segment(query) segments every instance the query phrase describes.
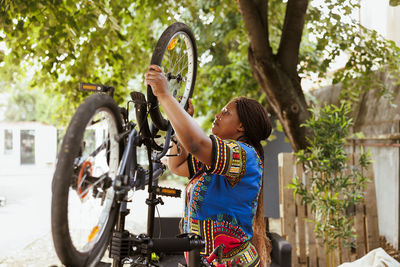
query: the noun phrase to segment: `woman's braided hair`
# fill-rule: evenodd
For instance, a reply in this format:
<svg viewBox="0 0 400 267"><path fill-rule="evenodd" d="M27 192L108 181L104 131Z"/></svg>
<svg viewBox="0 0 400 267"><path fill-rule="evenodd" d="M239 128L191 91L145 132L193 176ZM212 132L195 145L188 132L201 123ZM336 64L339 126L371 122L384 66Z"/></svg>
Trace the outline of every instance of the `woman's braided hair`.
<svg viewBox="0 0 400 267"><path fill-rule="evenodd" d="M242 138L245 142L254 147L263 161L264 157L263 148L260 142L267 139L271 133L272 128L271 124L269 120L268 114L264 107L257 101L253 99L241 96L233 99L233 102L236 103L236 107L240 122L241 122L245 130L244 135Z"/></svg>
<svg viewBox="0 0 400 267"><path fill-rule="evenodd" d="M232 100L236 105L237 112L239 119L243 126L245 131L243 136L238 139L254 147L263 162L264 160L264 153L261 141L267 139L271 133L272 127L268 117L268 114L264 107L257 101L253 99L245 97L237 97ZM261 266L265 266L270 263L270 253L272 248L271 243L266 234L266 227L264 219L263 194L263 181L261 189L258 199L258 202L256 214L253 224L253 239L252 241L256 248L260 257L261 262Z"/></svg>

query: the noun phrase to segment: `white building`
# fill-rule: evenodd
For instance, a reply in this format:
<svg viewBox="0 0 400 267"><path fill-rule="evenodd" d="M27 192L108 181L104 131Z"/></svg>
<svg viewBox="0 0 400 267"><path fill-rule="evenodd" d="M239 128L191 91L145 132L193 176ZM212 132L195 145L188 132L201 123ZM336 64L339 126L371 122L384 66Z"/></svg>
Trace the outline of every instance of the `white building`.
<svg viewBox="0 0 400 267"><path fill-rule="evenodd" d="M385 144L385 147L371 147L372 155L374 159L374 167L377 196L378 219L380 235L385 236L386 240L396 248L400 248L400 218L399 209L400 205L399 178L399 173L400 163L399 156L400 148L393 144ZM360 12L360 23L367 28L375 30L387 39L395 41L398 47L400 44L400 6L393 7L389 5L389 0L360 0L361 7ZM387 125L377 124L374 125L376 134L398 135L400 133L398 115L384 117L387 121L389 117L393 121ZM398 113L399 108L391 109L389 104L387 104L386 111L382 111L382 114ZM372 132L374 130L368 128L367 123L361 129ZM384 126L391 126L392 130L383 131ZM396 105L400 106L399 97L395 96ZM393 89L399 88L391 84L387 85ZM373 113L370 109L367 112Z"/></svg>
<svg viewBox="0 0 400 267"><path fill-rule="evenodd" d="M361 0L360 3L361 7L360 12L360 23L364 26L370 29L376 30L380 34L386 38L395 41L398 46L400 46L400 6L393 7L389 5L389 0Z"/></svg>
<svg viewBox="0 0 400 267"><path fill-rule="evenodd" d="M42 173L47 173L54 168L56 159L57 147L57 131L55 127L36 122L0 122L0 179L12 175L22 175L29 174L34 175Z"/></svg>

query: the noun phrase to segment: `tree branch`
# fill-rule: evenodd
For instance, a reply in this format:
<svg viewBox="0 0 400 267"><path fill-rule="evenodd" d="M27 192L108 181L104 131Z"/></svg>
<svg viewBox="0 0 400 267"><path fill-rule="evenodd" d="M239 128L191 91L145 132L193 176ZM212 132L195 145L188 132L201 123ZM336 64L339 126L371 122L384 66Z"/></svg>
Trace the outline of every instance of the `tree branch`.
<svg viewBox="0 0 400 267"><path fill-rule="evenodd" d="M297 77L297 67L299 51L300 44L304 26L305 19L305 15L307 10L308 0L289 0L286 7L286 11L284 24L282 34L277 56L278 60L284 69L290 77Z"/></svg>
<svg viewBox="0 0 400 267"><path fill-rule="evenodd" d="M268 1L264 0L238 0L239 8L241 12L244 22L246 28L249 35L250 40L250 44L254 53L255 57L260 58L272 58L272 50L270 46L269 40L268 25Z"/></svg>

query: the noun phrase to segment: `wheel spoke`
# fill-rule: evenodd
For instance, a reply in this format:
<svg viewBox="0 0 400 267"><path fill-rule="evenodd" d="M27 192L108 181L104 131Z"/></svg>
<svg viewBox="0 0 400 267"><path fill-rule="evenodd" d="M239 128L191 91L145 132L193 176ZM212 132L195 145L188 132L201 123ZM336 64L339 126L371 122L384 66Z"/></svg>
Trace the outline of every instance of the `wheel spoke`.
<svg viewBox="0 0 400 267"><path fill-rule="evenodd" d="M99 179L95 182L92 184L88 186L87 187L82 193L78 194L81 199L83 199L85 195L86 194L87 194L92 187L94 187L100 183L106 178L107 178L107 175L103 175L103 177L99 177ZM82 181L79 185L80 188L84 180L82 180Z"/></svg>
<svg viewBox="0 0 400 267"><path fill-rule="evenodd" d="M177 53L177 59L173 66L173 73L180 73L180 72L183 68L179 66L183 59L185 59L185 54L184 54L181 56L180 57ZM175 71L175 68L177 68L177 71Z"/></svg>
<svg viewBox="0 0 400 267"><path fill-rule="evenodd" d="M171 75L177 81L170 81L170 86L172 92L176 92L176 97L180 97L184 94L186 87L186 83L188 80L187 75L189 75L189 61L188 59L189 55L187 51L188 47L186 42L183 37L183 35L179 38L175 37L171 40L177 40L173 49L167 49L165 58L166 57L168 58L166 68L167 72L172 74Z"/></svg>

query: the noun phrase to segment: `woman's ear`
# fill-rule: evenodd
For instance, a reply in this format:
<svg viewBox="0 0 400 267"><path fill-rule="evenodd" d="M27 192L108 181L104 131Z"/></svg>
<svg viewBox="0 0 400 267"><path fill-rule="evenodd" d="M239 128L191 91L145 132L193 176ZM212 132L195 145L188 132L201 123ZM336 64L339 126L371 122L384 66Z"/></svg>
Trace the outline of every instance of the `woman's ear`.
<svg viewBox="0 0 400 267"><path fill-rule="evenodd" d="M245 130L242 123L240 123L237 129L238 132L243 132L244 134Z"/></svg>

